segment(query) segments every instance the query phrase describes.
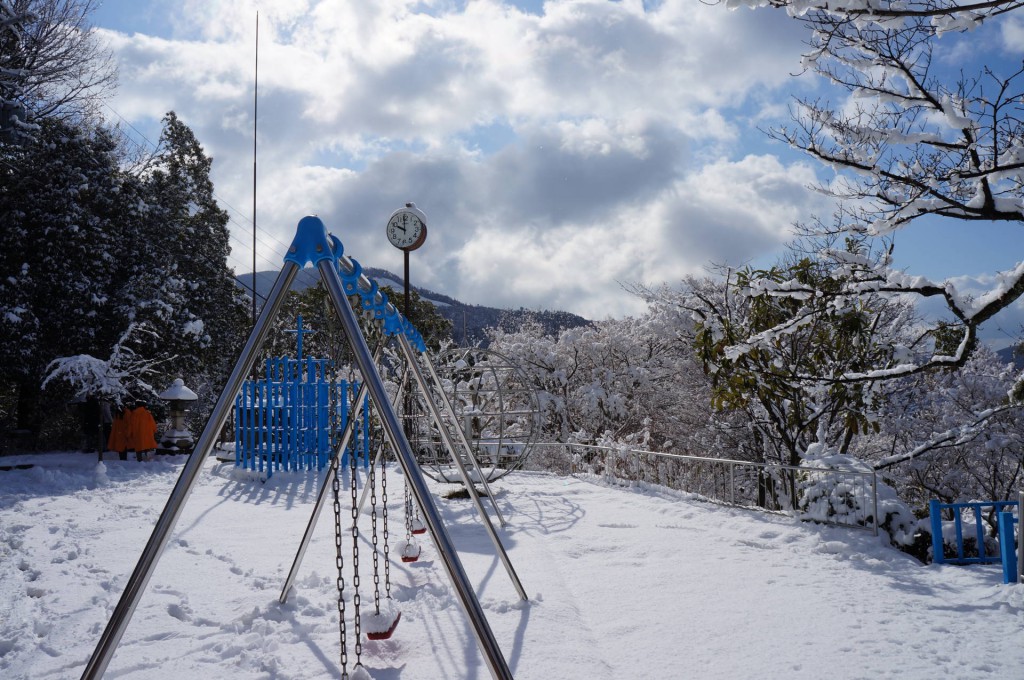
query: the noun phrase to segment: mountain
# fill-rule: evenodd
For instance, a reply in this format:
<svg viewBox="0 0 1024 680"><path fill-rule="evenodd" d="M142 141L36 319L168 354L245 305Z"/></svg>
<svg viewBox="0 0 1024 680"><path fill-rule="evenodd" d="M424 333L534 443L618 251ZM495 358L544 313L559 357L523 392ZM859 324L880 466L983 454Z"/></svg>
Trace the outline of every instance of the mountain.
<svg viewBox="0 0 1024 680"><path fill-rule="evenodd" d="M1001 349L996 352L1000 359L1008 363L1012 362L1017 370L1021 370L1024 369L1024 355L1017 346L1012 346Z"/></svg>
<svg viewBox="0 0 1024 680"><path fill-rule="evenodd" d="M590 321L572 313L559 311L537 311L520 308L515 310L465 304L449 296L420 287L412 286L420 297L434 304L441 315L450 320L453 325L452 338L458 346L487 345L485 329L498 327L508 330L516 330L529 321L539 323L547 334L555 334L561 330L588 325ZM403 289L402 278L384 269L365 267L362 273L376 281L379 287L388 286L400 293ZM266 298L278 276L277 271L261 271L256 273L255 291L261 300ZM318 283L320 274L314 269L308 268L299 271L290 289L299 292ZM247 292L252 289L252 274L244 274L236 277L237 284ZM391 300L399 304L401 300Z"/></svg>

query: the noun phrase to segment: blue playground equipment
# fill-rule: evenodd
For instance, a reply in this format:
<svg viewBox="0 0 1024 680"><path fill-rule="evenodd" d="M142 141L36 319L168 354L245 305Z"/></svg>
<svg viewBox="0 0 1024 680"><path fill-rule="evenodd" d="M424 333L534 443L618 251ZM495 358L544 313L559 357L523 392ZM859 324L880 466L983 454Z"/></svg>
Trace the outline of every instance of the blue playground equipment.
<svg viewBox="0 0 1024 680"><path fill-rule="evenodd" d="M445 423L455 422L455 410L446 396L420 334L361 271L358 262L345 254L341 241L315 215L300 219L295 237L268 298L155 525L154 530L82 674L82 680L100 680L108 666L198 478L234 403L240 433L236 438L236 464L267 472L316 465L327 468L314 508L281 597L284 602L327 496L333 496L336 553L341 677L348 678L346 601L353 605L355 667L365 675L361 665L357 478L355 454L348 458L347 485L351 493L351 526L341 517L342 455L330 455L330 442L335 439L340 450L358 430L363 436L355 448L367 452L367 424L344 416L369 409L359 396L350 404L351 385L342 390L331 378L331 365L321 360L284 359L267 362L263 380L247 381L255 365L255 355L268 339L271 327L298 272L310 263L317 269L362 378L358 393L368 395L383 436L401 469L408 490L420 511L489 670L496 680L512 680L512 674L429 490L378 366L380 353L388 342L404 357L405 378L411 376L430 412L501 560L523 602L529 600L485 511L461 457L469 459L485 481L462 429L453 425L454 438ZM346 598L342 544L343 535L351 535L353 595ZM376 352L369 349L363 326L382 331ZM385 585L387 581L387 497L383 499ZM374 580L377 586L377 528L373 528ZM374 617L388 614L380 606ZM376 489L372 481L363 488ZM374 626L366 632L381 632ZM325 458L320 456L327 441Z"/></svg>
<svg viewBox="0 0 1024 680"><path fill-rule="evenodd" d="M1018 567L1019 537L1015 538L1014 525L1019 523L1019 517L1014 517L1013 509L1020 513L1023 499L1016 501L994 501L963 503L943 503L934 499L929 502L929 509L933 549L933 562L937 564L985 564L1002 563L1004 583L1018 581ZM998 515L999 554L986 553L984 526L981 515L990 508ZM956 554L946 557L942 515L944 511L952 512ZM969 556L965 548L964 515L973 520L967 524L973 531L976 548L978 554Z"/></svg>
<svg viewBox="0 0 1024 680"><path fill-rule="evenodd" d="M303 327L300 315L294 332L297 336L297 358L279 357L266 360L263 379L245 381L235 401L235 467L270 475L280 471L321 470L328 465L339 433L347 426L359 388L359 383L334 379L332 360L302 357L302 335L313 332ZM369 421L362 416L356 422L352 439L342 458L351 454L363 458L365 466L369 460ZM361 414L369 411L365 395Z"/></svg>

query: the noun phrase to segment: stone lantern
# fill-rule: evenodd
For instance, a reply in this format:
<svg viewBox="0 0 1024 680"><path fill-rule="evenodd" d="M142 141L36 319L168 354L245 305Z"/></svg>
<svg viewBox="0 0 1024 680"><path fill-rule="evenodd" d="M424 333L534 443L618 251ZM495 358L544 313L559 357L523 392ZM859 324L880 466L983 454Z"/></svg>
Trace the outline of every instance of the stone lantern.
<svg viewBox="0 0 1024 680"><path fill-rule="evenodd" d="M190 402L196 401L198 397L194 392L185 386L182 379L178 378L173 381L172 386L157 396L162 400L167 401L169 406L169 421L161 438L159 453L190 453L194 445L194 440L185 422L185 414L189 407Z"/></svg>

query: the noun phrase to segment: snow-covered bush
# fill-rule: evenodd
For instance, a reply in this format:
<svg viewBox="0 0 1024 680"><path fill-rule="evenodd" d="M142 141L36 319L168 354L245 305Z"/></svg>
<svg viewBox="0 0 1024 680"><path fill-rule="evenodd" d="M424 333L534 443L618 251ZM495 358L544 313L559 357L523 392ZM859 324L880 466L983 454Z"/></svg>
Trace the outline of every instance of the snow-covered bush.
<svg viewBox="0 0 1024 680"><path fill-rule="evenodd" d="M871 526L874 522L875 508L872 502L872 468L864 462L850 456L832 453L820 454L819 444L809 447L808 456L803 465L806 470L798 474L798 510L801 517L812 521L840 523L846 525ZM898 498L895 489L881 481L876 481L878 525L894 544L905 546L914 542L918 522L911 509Z"/></svg>

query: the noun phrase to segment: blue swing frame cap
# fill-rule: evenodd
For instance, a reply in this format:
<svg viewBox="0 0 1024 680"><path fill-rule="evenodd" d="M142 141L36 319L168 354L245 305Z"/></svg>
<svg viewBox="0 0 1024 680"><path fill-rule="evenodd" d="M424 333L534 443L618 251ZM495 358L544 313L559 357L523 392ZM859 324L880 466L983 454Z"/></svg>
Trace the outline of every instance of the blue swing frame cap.
<svg viewBox="0 0 1024 680"><path fill-rule="evenodd" d="M299 221L294 239L283 260L292 262L300 268L304 268L308 263L316 267L322 259L338 260L343 253L344 248L341 241L328 235L325 225L317 216L306 216Z"/></svg>
<svg viewBox="0 0 1024 680"><path fill-rule="evenodd" d="M301 269L310 263L315 267L324 259L331 259L337 267L344 253L343 243L336 237L327 233L326 227L321 219L311 215L302 218L298 223L295 236L284 260L295 264ZM390 335L403 332L412 345L420 352L426 352L426 346L422 336L409 320L396 311L393 318L389 313L387 296L378 291L377 283L371 280L371 291L363 291L358 284L363 269L355 258L348 257L353 266L353 271L349 273L339 270L346 294L358 294L362 299L362 308L372 313L375 319L384 321L384 331Z"/></svg>

